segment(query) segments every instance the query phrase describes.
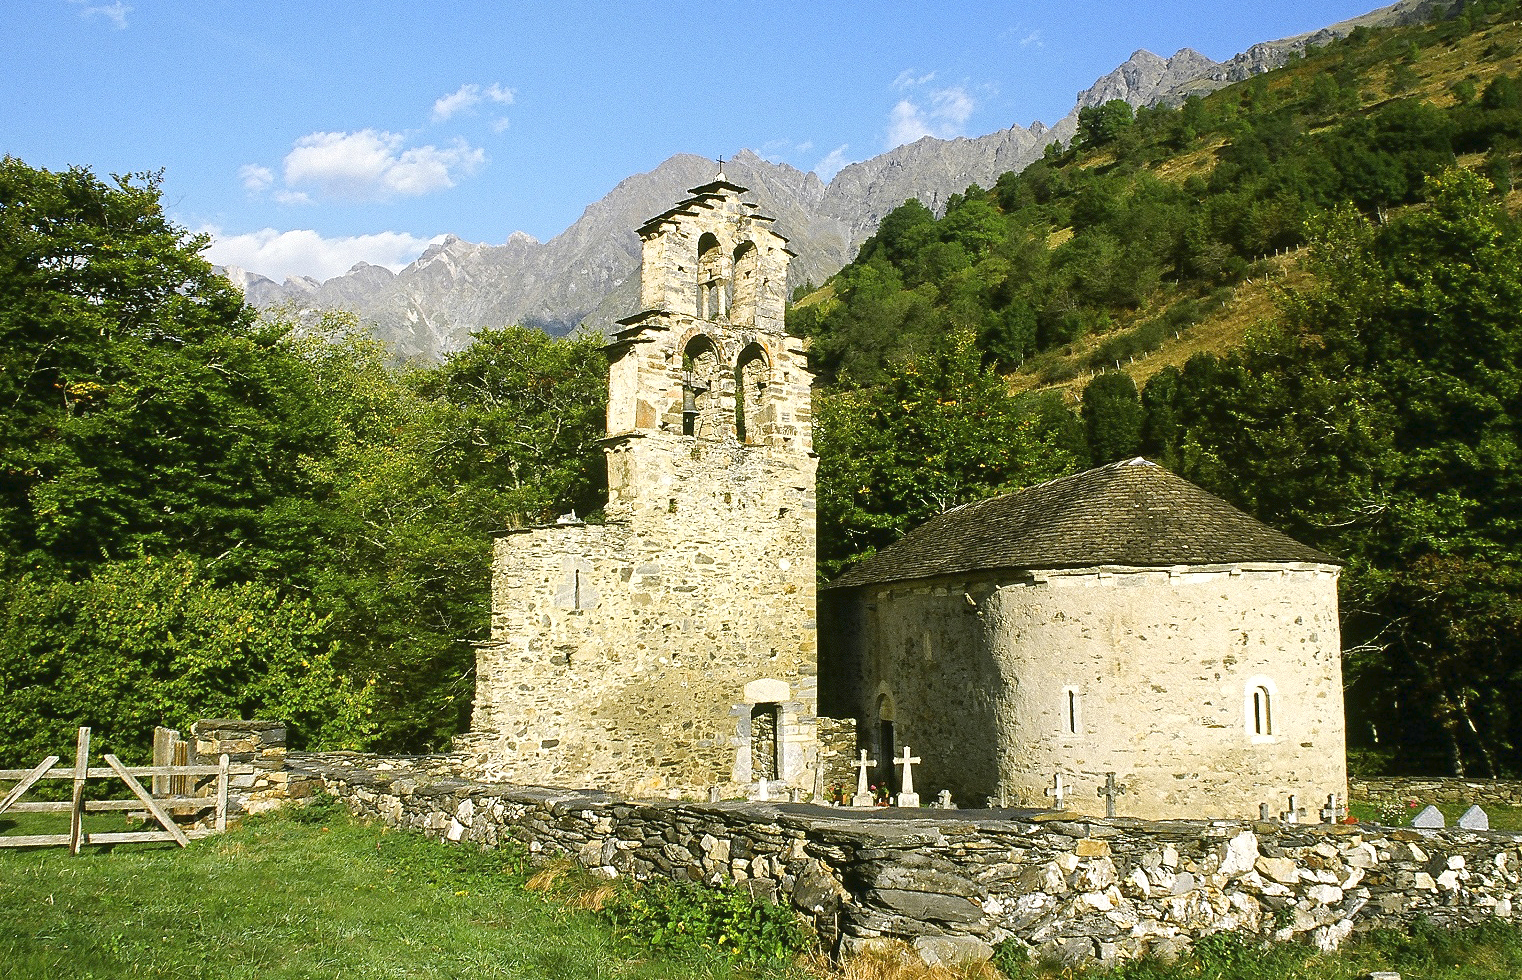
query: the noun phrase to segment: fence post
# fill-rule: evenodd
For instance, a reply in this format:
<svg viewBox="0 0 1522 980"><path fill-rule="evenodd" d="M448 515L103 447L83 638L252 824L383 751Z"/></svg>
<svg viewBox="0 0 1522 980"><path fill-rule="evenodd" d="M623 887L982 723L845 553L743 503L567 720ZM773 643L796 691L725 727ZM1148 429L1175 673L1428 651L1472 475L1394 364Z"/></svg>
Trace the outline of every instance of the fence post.
<svg viewBox="0 0 1522 980"><path fill-rule="evenodd" d="M180 732L161 726L155 726L152 755L152 764L156 767L166 767L174 765L174 743L180 739ZM153 775L152 780L152 793L156 796L165 796L172 794L171 777L162 775Z"/></svg>
<svg viewBox="0 0 1522 980"><path fill-rule="evenodd" d="M226 830L230 777L229 779L230 759L229 754L223 753L220 758L220 771L218 776L215 819L215 828L219 833Z"/></svg>
<svg viewBox="0 0 1522 980"><path fill-rule="evenodd" d="M79 855L85 836L82 825L84 810L84 792L87 776L91 728L81 726L78 730L72 790L72 800L70 830L70 850L72 855Z"/></svg>

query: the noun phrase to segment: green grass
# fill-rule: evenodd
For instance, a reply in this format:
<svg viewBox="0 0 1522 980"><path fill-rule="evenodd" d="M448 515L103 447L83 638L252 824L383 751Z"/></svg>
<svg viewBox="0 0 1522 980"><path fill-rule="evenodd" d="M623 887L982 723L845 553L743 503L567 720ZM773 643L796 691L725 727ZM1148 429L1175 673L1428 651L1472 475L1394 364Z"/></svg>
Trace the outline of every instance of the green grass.
<svg viewBox="0 0 1522 980"><path fill-rule="evenodd" d="M109 853L98 847L72 858L65 848L0 850L0 963L10 980L139 977L279 980L283 978L667 978L770 977L784 974L740 971L720 954L693 953L678 960L657 958L619 939L593 913L571 910L523 890L522 860L504 851L484 852L355 824L341 813L318 811L322 824L284 817L251 820L242 828L180 848L163 845L119 845ZM51 832L39 817L22 815L6 833Z"/></svg>
<svg viewBox="0 0 1522 980"><path fill-rule="evenodd" d="M1405 806L1403 818L1394 824L1381 818L1379 803L1372 801L1353 801L1350 805L1350 813L1361 821L1379 823L1391 826L1409 826L1413 819L1426 805ZM1499 805L1490 806L1482 805L1488 816L1491 829L1497 831L1522 832L1522 807ZM1456 828L1459 817L1470 808L1468 803L1438 803L1437 808L1443 813L1447 828Z"/></svg>

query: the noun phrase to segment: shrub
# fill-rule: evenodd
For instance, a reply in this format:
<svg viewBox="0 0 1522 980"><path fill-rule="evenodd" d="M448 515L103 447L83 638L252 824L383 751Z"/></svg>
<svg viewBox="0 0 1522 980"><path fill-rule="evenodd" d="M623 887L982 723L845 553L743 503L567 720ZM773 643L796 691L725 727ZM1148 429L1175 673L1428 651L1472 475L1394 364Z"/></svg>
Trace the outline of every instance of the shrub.
<svg viewBox="0 0 1522 980"><path fill-rule="evenodd" d="M753 964L786 962L805 950L810 940L797 915L788 906L758 901L746 892L735 888L707 888L658 880L621 891L602 910L620 933L642 945L665 952L679 954L716 948L743 962Z"/></svg>

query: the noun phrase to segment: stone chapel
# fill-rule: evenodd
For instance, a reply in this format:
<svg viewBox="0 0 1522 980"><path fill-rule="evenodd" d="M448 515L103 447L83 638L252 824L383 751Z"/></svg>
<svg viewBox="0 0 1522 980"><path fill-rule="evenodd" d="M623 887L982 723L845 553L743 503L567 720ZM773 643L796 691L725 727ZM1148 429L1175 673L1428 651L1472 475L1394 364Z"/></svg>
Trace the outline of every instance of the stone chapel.
<svg viewBox="0 0 1522 980"><path fill-rule="evenodd" d="M1336 560L1298 543L1145 459L1118 463L949 511L846 571L816 597L811 383L802 342L784 333L788 243L722 174L642 226L641 312L623 320L609 347L606 521L507 531L494 540L492 638L479 647L472 731L457 741L493 775L518 783L604 788L644 797L810 792L847 777L839 766L858 748L876 761L875 782L898 783L891 759L908 747L922 761L913 778L927 799L946 789L963 807L1002 803L1151 818L1281 815L1293 795L1306 816L1347 789ZM856 743L822 751L843 729Z"/></svg>
<svg viewBox="0 0 1522 980"><path fill-rule="evenodd" d="M789 252L786 241L723 174L642 226L641 312L623 320L608 349L610 381L605 450L609 488L604 524L569 523L501 534L494 543L492 639L479 648L472 731L459 745L484 757L490 770L514 782L607 788L647 796L703 793L713 787L734 795L764 779L773 792L814 789L816 759L815 466L811 437L811 379L801 342L783 331Z"/></svg>

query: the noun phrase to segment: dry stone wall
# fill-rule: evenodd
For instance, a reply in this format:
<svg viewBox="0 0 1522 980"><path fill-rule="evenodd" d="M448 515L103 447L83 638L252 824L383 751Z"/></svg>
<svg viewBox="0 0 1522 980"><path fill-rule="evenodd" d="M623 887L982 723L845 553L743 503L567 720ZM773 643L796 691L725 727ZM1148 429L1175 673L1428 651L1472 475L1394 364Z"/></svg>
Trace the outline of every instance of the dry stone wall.
<svg viewBox="0 0 1522 980"><path fill-rule="evenodd" d="M1522 806L1522 781L1444 777L1379 777L1351 779L1349 791L1353 799L1368 801L1390 800L1415 801L1422 805L1445 803L1490 806Z"/></svg>
<svg viewBox="0 0 1522 980"><path fill-rule="evenodd" d="M606 793L482 784L460 778L458 757L384 760L352 756L292 756L294 785L320 784L365 817L456 843L491 847L512 839L538 854L571 856L605 877L652 877L742 887L763 898L789 902L813 921L826 945L849 951L892 940L912 943L928 961L987 957L997 943L1013 941L1037 954L1077 963L1180 951L1202 936L1225 929L1333 948L1354 931L1401 926L1422 918L1453 926L1515 916L1522 889L1522 837L1467 831L1420 832L1379 827L1230 821L1148 822L1033 811L848 810L808 805L629 801Z"/></svg>

